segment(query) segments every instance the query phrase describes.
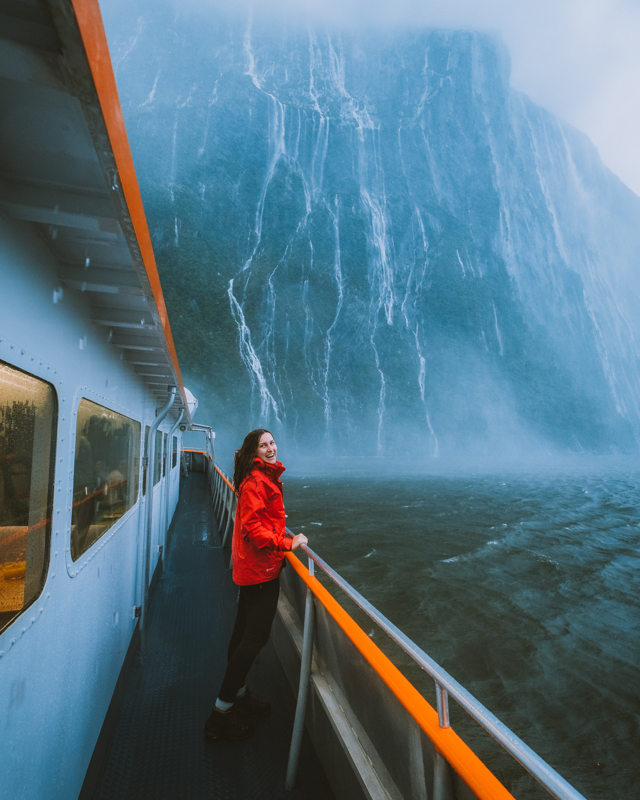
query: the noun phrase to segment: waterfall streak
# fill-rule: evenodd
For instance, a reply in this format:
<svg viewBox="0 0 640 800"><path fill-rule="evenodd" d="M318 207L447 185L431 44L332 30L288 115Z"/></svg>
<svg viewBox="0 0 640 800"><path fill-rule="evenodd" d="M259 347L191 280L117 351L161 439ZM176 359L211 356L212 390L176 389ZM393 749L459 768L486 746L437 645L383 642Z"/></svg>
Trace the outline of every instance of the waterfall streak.
<svg viewBox="0 0 640 800"><path fill-rule="evenodd" d="M117 76L118 70L121 64L133 50L138 41L140 35L144 27L144 18L139 16L136 27L136 31L130 41L128 46L122 54L123 55L115 55L113 59L115 76Z"/></svg>
<svg viewBox="0 0 640 800"><path fill-rule="evenodd" d="M253 388L257 386L260 396L260 419L269 420L271 410L277 421L281 423L278 406L267 385L260 360L253 347L251 340L251 333L245 321L244 312L233 291L234 279L229 282L228 294L232 315L239 331L240 347L240 354L251 378Z"/></svg>
<svg viewBox="0 0 640 800"><path fill-rule="evenodd" d="M283 105L274 95L267 93L269 108L269 152L267 168L256 209L253 237L254 241L254 246L242 269L242 273L248 270L252 263L261 241L264 206L269 185L273 177L278 161L286 153L285 140L285 110Z"/></svg>
<svg viewBox="0 0 640 800"><path fill-rule="evenodd" d="M378 201L370 196L369 192L361 187L361 195L368 210L371 224L371 231L374 250L373 260L374 272L374 284L371 289L377 288L379 298L376 311L380 308L384 308L386 320L389 325L393 325L393 308L395 299L393 281L393 267L389 254L389 243L387 233L387 227L385 215Z"/></svg>
<svg viewBox="0 0 640 800"><path fill-rule="evenodd" d="M177 139L178 117L178 112L176 111L174 124L172 146L172 153L169 183L170 194L172 203L174 202L174 189L176 177L176 155Z"/></svg>
<svg viewBox="0 0 640 800"><path fill-rule="evenodd" d="M492 301L493 312L494 316L495 329L497 338L499 345L499 352L501 357L504 355L503 344L501 335L498 323L497 314L494 301Z"/></svg>
<svg viewBox="0 0 640 800"><path fill-rule="evenodd" d="M439 457L439 443L436 435L431 423L430 417L425 397L426 387L426 361L423 355L419 340L418 325L417 325L414 333L415 339L416 349L420 365L419 370L418 381L422 403L424 407L427 426L429 433L431 448L431 453L432 457Z"/></svg>
<svg viewBox="0 0 640 800"><path fill-rule="evenodd" d="M243 42L244 51L247 59L247 64L244 74L250 76L257 89L262 89L262 85L259 80L257 75L255 58L253 53L251 37L252 33L252 21L253 23L252 11L250 11L248 19L247 27L245 31Z"/></svg>
<svg viewBox="0 0 640 800"><path fill-rule="evenodd" d="M147 98L143 103L138 106L138 108L142 108L146 106L151 106L153 102L155 95L158 82L161 73L161 69L158 69L152 88Z"/></svg>
<svg viewBox="0 0 640 800"><path fill-rule="evenodd" d="M323 394L325 418L325 435L328 436L331 422L331 404L328 385L331 355L331 347L332 335L337 323L343 306L344 294L341 260L339 224L339 202L336 196L335 201L335 212L328 205L327 207L331 215L335 238L334 261L334 278L338 292L338 298L334 318L326 333L324 351L324 389Z"/></svg>
<svg viewBox="0 0 640 800"><path fill-rule="evenodd" d="M316 56L317 44L315 35L309 26L308 30L309 40L309 95L312 101L313 110L322 116L322 111L319 102L319 96L318 96L315 84Z"/></svg>
<svg viewBox="0 0 640 800"><path fill-rule="evenodd" d="M216 80L214 86L211 98L207 105L207 112L204 135L201 147L198 150L198 159L202 158L202 157L206 151L206 147L209 131L211 114L211 110L217 101L218 80Z"/></svg>

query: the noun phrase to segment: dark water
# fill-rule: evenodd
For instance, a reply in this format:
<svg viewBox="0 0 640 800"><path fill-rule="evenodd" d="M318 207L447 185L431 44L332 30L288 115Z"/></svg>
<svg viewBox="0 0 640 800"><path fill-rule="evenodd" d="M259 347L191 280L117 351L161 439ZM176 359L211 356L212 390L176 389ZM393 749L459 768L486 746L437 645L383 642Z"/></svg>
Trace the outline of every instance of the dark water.
<svg viewBox="0 0 640 800"><path fill-rule="evenodd" d="M290 529L308 534L310 546L589 799L640 798L640 605L638 582L640 563L640 463L619 459L516 475L511 471L399 478L371 478L352 472L340 477L296 477L294 470L286 480L285 496ZM453 725L519 798L549 797L460 712L452 711ZM385 649L433 701L433 683L385 645ZM381 644L383 635L377 630L373 639Z"/></svg>

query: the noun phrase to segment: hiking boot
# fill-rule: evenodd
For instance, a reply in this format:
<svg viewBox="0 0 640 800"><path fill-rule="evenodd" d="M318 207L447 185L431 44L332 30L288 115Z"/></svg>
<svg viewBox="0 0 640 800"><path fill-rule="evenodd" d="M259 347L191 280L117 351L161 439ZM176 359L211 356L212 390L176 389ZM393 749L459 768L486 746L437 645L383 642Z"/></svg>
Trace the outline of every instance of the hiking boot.
<svg viewBox="0 0 640 800"><path fill-rule="evenodd" d="M270 702L261 700L254 693L247 689L245 694L241 697L236 698L234 706L242 717L246 719L252 718L257 719L265 717L269 715L271 710L271 706Z"/></svg>
<svg viewBox="0 0 640 800"><path fill-rule="evenodd" d="M230 740L241 740L247 738L253 734L255 729L251 720L240 714L234 705L228 712L221 712L215 709L211 713L205 725L204 732L206 737L211 741Z"/></svg>

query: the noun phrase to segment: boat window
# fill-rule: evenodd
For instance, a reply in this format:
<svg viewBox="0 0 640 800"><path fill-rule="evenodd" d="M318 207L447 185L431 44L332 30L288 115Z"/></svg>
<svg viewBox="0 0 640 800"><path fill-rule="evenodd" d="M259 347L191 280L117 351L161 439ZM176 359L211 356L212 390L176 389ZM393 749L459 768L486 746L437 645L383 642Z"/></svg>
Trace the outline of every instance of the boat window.
<svg viewBox="0 0 640 800"><path fill-rule="evenodd" d="M164 479L166 472L166 465L167 461L166 457L168 446L168 434L165 433L163 438L164 456L162 460L162 475Z"/></svg>
<svg viewBox="0 0 640 800"><path fill-rule="evenodd" d="M140 423L86 399L82 399L78 408L77 417L71 536L71 555L74 562L136 503L138 494L140 450Z"/></svg>
<svg viewBox="0 0 640 800"><path fill-rule="evenodd" d="M172 468L175 468L177 464L177 436L173 436L172 447Z"/></svg>
<svg viewBox="0 0 640 800"><path fill-rule="evenodd" d="M149 436L150 426L145 426L144 451L144 463L143 470L142 491L144 497L146 495L146 491L148 454L148 450Z"/></svg>
<svg viewBox="0 0 640 800"><path fill-rule="evenodd" d="M55 453L55 435L57 419L57 400L52 385L0 361L0 631L9 624L38 597L43 587L48 566Z"/></svg>
<svg viewBox="0 0 640 800"><path fill-rule="evenodd" d="M155 436L155 452L154 475L154 486L160 481L162 473L162 440L163 436L162 432L157 430Z"/></svg>

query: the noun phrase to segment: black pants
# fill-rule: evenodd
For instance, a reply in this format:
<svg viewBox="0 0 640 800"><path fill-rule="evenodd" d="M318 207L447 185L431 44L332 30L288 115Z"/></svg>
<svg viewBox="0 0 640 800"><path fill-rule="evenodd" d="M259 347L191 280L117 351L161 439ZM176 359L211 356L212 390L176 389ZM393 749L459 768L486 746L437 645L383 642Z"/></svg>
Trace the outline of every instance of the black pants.
<svg viewBox="0 0 640 800"><path fill-rule="evenodd" d="M228 664L218 698L225 702L233 702L239 689L245 684L247 674L259 652L266 644L269 638L272 624L276 611L280 587L278 578L265 583L240 587L238 609L235 623L228 650Z"/></svg>

